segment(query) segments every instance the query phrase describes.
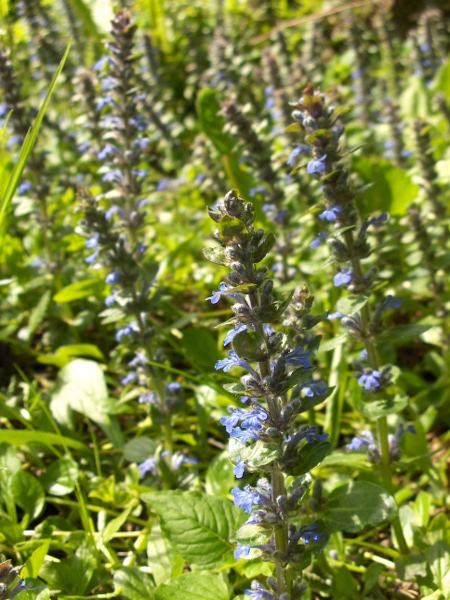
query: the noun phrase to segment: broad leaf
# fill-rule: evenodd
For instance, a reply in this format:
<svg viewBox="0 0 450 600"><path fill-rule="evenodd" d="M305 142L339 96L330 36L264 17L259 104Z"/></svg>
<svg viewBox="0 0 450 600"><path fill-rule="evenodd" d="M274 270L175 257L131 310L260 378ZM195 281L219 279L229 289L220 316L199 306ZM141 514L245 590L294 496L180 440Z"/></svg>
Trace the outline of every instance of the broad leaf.
<svg viewBox="0 0 450 600"><path fill-rule="evenodd" d="M194 572L190 573L186 573L182 575L166 585L161 585L156 591L155 600L229 600L229 594L227 586L219 574L208 572Z"/></svg>
<svg viewBox="0 0 450 600"><path fill-rule="evenodd" d="M338 487L330 494L324 517L334 531L358 532L368 527L375 527L385 522L389 522L396 517L398 512L395 499L381 487L373 483L361 481L362 482L354 482Z"/></svg>
<svg viewBox="0 0 450 600"><path fill-rule="evenodd" d="M162 526L175 548L192 567L199 568L216 568L220 565L225 554L232 549L230 538L242 520L242 513L227 500L222 498L217 498L198 492L167 491L156 494L143 494L142 498L161 518Z"/></svg>

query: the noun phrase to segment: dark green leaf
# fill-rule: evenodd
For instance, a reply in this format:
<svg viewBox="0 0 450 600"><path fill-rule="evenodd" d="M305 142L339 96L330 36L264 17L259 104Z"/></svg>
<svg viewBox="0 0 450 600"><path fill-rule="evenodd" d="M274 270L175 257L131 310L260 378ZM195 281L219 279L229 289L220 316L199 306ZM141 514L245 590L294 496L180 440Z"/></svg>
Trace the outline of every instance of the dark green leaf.
<svg viewBox="0 0 450 600"><path fill-rule="evenodd" d="M371 482L360 481L347 484L337 488L330 494L324 517L334 531L358 532L368 527L375 527L385 522L389 522L396 517L398 512L395 499L381 487Z"/></svg>
<svg viewBox="0 0 450 600"><path fill-rule="evenodd" d="M21 507L31 520L37 517L43 510L45 503L45 492L39 480L30 473L26 471L19 471L12 476L10 484L12 494L17 505Z"/></svg>
<svg viewBox="0 0 450 600"><path fill-rule="evenodd" d="M307 444L294 453L294 457L289 460L284 470L290 475L299 476L307 473L319 465L324 460L331 448L331 444L328 442L316 442L313 444Z"/></svg>
<svg viewBox="0 0 450 600"><path fill-rule="evenodd" d="M249 361L262 361L268 359L269 357L264 337L257 332L249 331L244 331L235 336L232 343L233 349L237 352L238 356Z"/></svg>
<svg viewBox="0 0 450 600"><path fill-rule="evenodd" d="M397 395L393 398L379 399L368 402L361 401L359 404L359 408L362 414L368 419L374 420L383 416L400 413L409 403L409 397Z"/></svg>

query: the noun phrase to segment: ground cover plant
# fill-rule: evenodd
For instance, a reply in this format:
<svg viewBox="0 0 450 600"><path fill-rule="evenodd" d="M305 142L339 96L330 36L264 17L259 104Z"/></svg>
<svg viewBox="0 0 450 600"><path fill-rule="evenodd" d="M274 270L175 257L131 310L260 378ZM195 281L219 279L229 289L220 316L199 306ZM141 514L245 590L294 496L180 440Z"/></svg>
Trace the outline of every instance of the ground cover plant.
<svg viewBox="0 0 450 600"><path fill-rule="evenodd" d="M403 6L401 2L272 1L110 2L7 0L0 4L0 555L0 597L22 600L71 599L182 600L411 599L444 600L450 597L450 523L447 509L450 405L450 43L448 7L434 3Z"/></svg>

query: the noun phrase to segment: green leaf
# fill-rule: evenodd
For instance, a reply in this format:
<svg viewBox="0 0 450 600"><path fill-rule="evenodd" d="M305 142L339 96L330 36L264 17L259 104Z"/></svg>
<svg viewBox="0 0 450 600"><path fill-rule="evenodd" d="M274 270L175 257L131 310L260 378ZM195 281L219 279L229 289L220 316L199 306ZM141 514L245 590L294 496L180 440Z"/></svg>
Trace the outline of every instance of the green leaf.
<svg viewBox="0 0 450 600"><path fill-rule="evenodd" d="M205 488L207 493L214 496L220 496L227 497L231 488L235 485L235 478L233 472L233 466L228 455L228 452L224 451L213 459L206 472L205 481Z"/></svg>
<svg viewBox="0 0 450 600"><path fill-rule="evenodd" d="M411 324L412 325L407 325L390 328L380 335L380 340L394 342L397 340L405 340L412 339L416 338L423 333L429 330L433 326L429 325Z"/></svg>
<svg viewBox="0 0 450 600"><path fill-rule="evenodd" d="M341 600L356 600L358 597L358 585L348 569L345 565L342 565L332 579L331 591L333 595L333 598L338 598Z"/></svg>
<svg viewBox="0 0 450 600"><path fill-rule="evenodd" d="M68 437L52 433L45 432L38 430L32 430L28 431L24 430L0 430L0 443L5 443L20 447L31 444L46 445L50 446L57 445L61 445L85 452L90 452L89 448L81 442Z"/></svg>
<svg viewBox="0 0 450 600"><path fill-rule="evenodd" d="M250 233L247 227L240 219L231 217L225 214L220 220L218 224L220 239L225 243L233 242L238 243L245 243L250 237Z"/></svg>
<svg viewBox="0 0 450 600"><path fill-rule="evenodd" d="M222 385L224 389L229 392L234 394L241 395L245 395L246 391L246 389L241 383L237 382L233 383L227 384Z"/></svg>
<svg viewBox="0 0 450 600"><path fill-rule="evenodd" d="M444 593L447 598L450 594L450 546L444 541L438 541L427 549L426 555L427 561L435 583Z"/></svg>
<svg viewBox="0 0 450 600"><path fill-rule="evenodd" d="M103 281L99 279L88 279L68 285L53 296L54 302L68 303L91 296L97 297L97 298L102 296L105 285Z"/></svg>
<svg viewBox="0 0 450 600"><path fill-rule="evenodd" d="M233 537L233 541L239 542L245 545L253 546L257 546L265 544L269 541L273 534L272 531L255 524L251 524L249 525L245 525L239 528Z"/></svg>
<svg viewBox="0 0 450 600"><path fill-rule="evenodd" d="M341 297L336 304L336 310L341 313L347 316L351 316L358 312L367 304L368 300L368 296L347 296L345 297Z"/></svg>
<svg viewBox="0 0 450 600"><path fill-rule="evenodd" d="M432 85L433 92L442 92L445 96L448 102L450 99L450 61L447 60L439 69L435 77L434 81Z"/></svg>
<svg viewBox="0 0 450 600"><path fill-rule="evenodd" d="M432 95L423 78L413 76L408 79L407 84L399 100L400 111L402 116L407 123L419 117L425 118L432 116Z"/></svg>
<svg viewBox="0 0 450 600"><path fill-rule="evenodd" d="M200 572L185 573L168 584L161 585L156 591L155 600L229 600L229 594L227 586L219 574L204 571Z"/></svg>
<svg viewBox="0 0 450 600"><path fill-rule="evenodd" d="M161 528L159 521L156 519L153 523L147 546L147 556L148 564L151 569L152 574L157 586L182 574L185 563L184 559L176 552L175 552L163 530Z"/></svg>
<svg viewBox="0 0 450 600"><path fill-rule="evenodd" d="M252 251L251 256L251 262L257 263L264 259L268 253L272 250L276 242L275 236L270 231L260 243L257 248Z"/></svg>
<svg viewBox="0 0 450 600"><path fill-rule="evenodd" d="M127 461L139 463L144 461L155 453L157 445L157 442L153 439L146 437L138 437L140 438L135 438L126 443L123 448L123 456Z"/></svg>
<svg viewBox="0 0 450 600"><path fill-rule="evenodd" d="M154 585L150 576L136 567L120 567L114 574L113 580L115 592L116 591L120 590L120 597L124 597L128 600L152 600L154 593Z"/></svg>
<svg viewBox="0 0 450 600"><path fill-rule="evenodd" d="M310 379L312 375L316 369L316 367L312 367L308 368L300 367L292 372L289 378L289 389L296 386L305 383L309 379Z"/></svg>
<svg viewBox="0 0 450 600"><path fill-rule="evenodd" d="M184 352L187 359L198 369L210 372L214 370L214 364L222 357L218 349L216 340L209 330L197 328L187 328L182 330L182 337L179 343Z"/></svg>
<svg viewBox="0 0 450 600"><path fill-rule="evenodd" d="M11 174L4 194L0 201L0 234L2 231L4 222L6 218L6 214L19 182L29 157L34 147L43 119L48 107L58 79L61 73L70 51L70 43L69 43L58 68L55 73L50 84L45 98L33 125L27 134L21 148L20 154Z"/></svg>
<svg viewBox="0 0 450 600"><path fill-rule="evenodd" d="M247 470L251 471L256 470L263 466L270 464L280 457L282 449L281 444L267 443L261 440L251 444L244 445L234 438L230 438L229 445L229 450L230 460L236 465L240 459L247 463Z"/></svg>
<svg viewBox="0 0 450 600"><path fill-rule="evenodd" d="M82 356L94 358L104 362L105 358L103 354L97 346L92 344L72 344L70 345L61 346L56 350L55 354L42 354L38 355L37 360L42 364L51 364L61 368L70 362L71 357Z"/></svg>
<svg viewBox="0 0 450 600"><path fill-rule="evenodd" d="M354 156L352 163L355 170L365 184L374 183L371 187L365 189L356 199L356 203L359 209L366 215L370 214L376 211L386 211L393 215L402 215L406 214L407 207L417 198L419 190L418 186L414 184L408 174L384 158L377 161L361 157Z"/></svg>
<svg viewBox="0 0 450 600"><path fill-rule="evenodd" d="M396 395L394 398L378 399L368 402L361 401L358 405L360 410L364 417L375 420L383 416L386 416L390 414L396 414L400 412L408 405L410 400L408 396L404 396Z"/></svg>
<svg viewBox="0 0 450 600"><path fill-rule="evenodd" d="M30 317L28 323L26 341L30 339L45 317L50 302L51 296L51 291L46 291L41 297L37 304L30 313Z"/></svg>
<svg viewBox="0 0 450 600"><path fill-rule="evenodd" d="M334 531L358 532L367 527L375 527L385 522L389 522L396 517L398 512L395 499L381 487L373 483L364 481L355 481L336 488L330 494L324 517Z"/></svg>
<svg viewBox="0 0 450 600"><path fill-rule="evenodd" d="M224 266L228 265L230 261L227 257L225 250L225 248L204 248L203 253L206 258L212 262L219 265Z"/></svg>
<svg viewBox="0 0 450 600"><path fill-rule="evenodd" d="M91 551L85 544L78 546L74 556L57 563L53 562L45 562L41 570L41 577L46 581L56 588L71 595L85 595L93 575L96 564L95 559Z"/></svg>
<svg viewBox="0 0 450 600"><path fill-rule="evenodd" d="M133 505L127 507L119 516L109 521L100 534L96 541L96 547L100 550L103 546L109 542L125 523L131 511L132 511L134 507Z"/></svg>
<svg viewBox="0 0 450 600"><path fill-rule="evenodd" d="M10 484L10 488L16 504L23 509L31 521L38 516L43 510L45 503L45 492L39 480L30 473L26 471L19 471L12 476Z"/></svg>
<svg viewBox="0 0 450 600"><path fill-rule="evenodd" d="M32 554L26 561L23 569L20 573L20 577L24 579L28 577L38 578L39 574L41 568L44 563L50 544L50 540L41 540L39 547L35 550L34 550Z"/></svg>
<svg viewBox="0 0 450 600"><path fill-rule="evenodd" d="M76 359L64 367L58 374L55 389L52 395L50 406L53 415L58 422L68 427L73 427L72 418L72 411L75 411L93 420L104 432L116 446L123 446L123 438L116 420L108 413L113 411L114 405L109 399L104 374L100 366L96 362L80 359Z"/></svg>
<svg viewBox="0 0 450 600"><path fill-rule="evenodd" d="M345 333L322 342L319 348L318 353L323 352L327 352L333 350L338 347L342 345L346 342L348 338L348 334Z"/></svg>
<svg viewBox="0 0 450 600"><path fill-rule="evenodd" d="M57 496L64 496L71 493L74 489L78 480L79 472L78 464L72 459L68 457L64 457L52 463L43 473L40 479L40 481L46 491L51 494Z"/></svg>
<svg viewBox="0 0 450 600"><path fill-rule="evenodd" d="M174 547L192 567L201 568L217 568L221 563L224 555L231 550L230 537L238 527L242 519L242 513L227 500L210 496L199 492L168 491L155 494L143 494L142 498L161 517L162 525Z"/></svg>
<svg viewBox="0 0 450 600"><path fill-rule="evenodd" d="M237 353L239 357L249 361L262 361L269 358L268 352L264 337L257 332L249 331L244 331L235 336L232 343L233 348Z"/></svg>
<svg viewBox="0 0 450 600"><path fill-rule="evenodd" d="M328 442L315 442L313 445L308 443L296 452L294 453L296 458L291 458L284 469L288 474L296 476L304 475L322 463L330 450L332 445Z"/></svg>

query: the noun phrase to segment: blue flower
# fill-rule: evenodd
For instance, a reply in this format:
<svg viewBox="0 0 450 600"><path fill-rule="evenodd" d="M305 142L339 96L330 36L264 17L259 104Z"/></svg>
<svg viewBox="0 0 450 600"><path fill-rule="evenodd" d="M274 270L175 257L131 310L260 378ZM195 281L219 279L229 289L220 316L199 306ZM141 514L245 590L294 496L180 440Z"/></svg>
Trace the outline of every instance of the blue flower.
<svg viewBox="0 0 450 600"><path fill-rule="evenodd" d="M19 195L23 195L32 190L35 187L29 181L25 180L18 186L17 191Z"/></svg>
<svg viewBox="0 0 450 600"><path fill-rule="evenodd" d="M153 405L158 407L158 404L157 399L154 393L150 391L145 393L140 396L138 400L139 404L153 404Z"/></svg>
<svg viewBox="0 0 450 600"><path fill-rule="evenodd" d="M264 195L267 193L267 189L263 186L258 186L254 188L252 188L249 190L249 194L250 198L254 198L257 194L261 194Z"/></svg>
<svg viewBox="0 0 450 600"><path fill-rule="evenodd" d="M350 450L355 451L359 450L364 446L370 446L375 444L375 441L373 435L369 430L365 430L358 436L354 437L350 443L345 446Z"/></svg>
<svg viewBox="0 0 450 600"><path fill-rule="evenodd" d="M101 161L102 161L106 158L112 154L118 154L118 150L111 144L107 144L104 149L103 149L97 154L97 158Z"/></svg>
<svg viewBox="0 0 450 600"><path fill-rule="evenodd" d="M231 434L233 430L239 423L242 417L242 412L247 412L242 409L232 409L231 408L232 412L231 416L225 416L220 419L221 424L225 427L228 434Z"/></svg>
<svg viewBox="0 0 450 600"><path fill-rule="evenodd" d="M120 217L124 217L124 213L122 209L116 205L113 205L105 214L106 219L110 220L116 214Z"/></svg>
<svg viewBox="0 0 450 600"><path fill-rule="evenodd" d="M89 264L96 262L100 254L100 250L96 250L94 253L89 256L85 258L85 262Z"/></svg>
<svg viewBox="0 0 450 600"><path fill-rule="evenodd" d="M234 467L233 472L235 476L237 479L241 479L244 475L246 466L246 462L242 460L239 458L238 462Z"/></svg>
<svg viewBox="0 0 450 600"><path fill-rule="evenodd" d="M256 432L255 430L251 429L247 429L243 430L239 427L234 427L230 433L230 437L237 439L241 444L245 444L247 441L254 440L260 440L260 436Z"/></svg>
<svg viewBox="0 0 450 600"><path fill-rule="evenodd" d="M261 421L265 422L268 418L268 415L263 409L258 406L256 406L252 412L243 411L245 415L244 419L242 420L241 427L248 430L259 431L263 426Z"/></svg>
<svg viewBox="0 0 450 600"><path fill-rule="evenodd" d="M240 358L234 350L230 350L228 354L229 354L229 358L221 359L216 363L215 368L217 370L223 369L227 373L231 368L235 366L239 366L245 369L250 373L257 378L259 378L258 374L254 370L246 361Z"/></svg>
<svg viewBox="0 0 450 600"><path fill-rule="evenodd" d="M117 104L113 98L108 96L106 96L97 101L96 106L97 111L101 111L105 106L110 105L117 105Z"/></svg>
<svg viewBox="0 0 450 600"><path fill-rule="evenodd" d="M146 129L148 125L146 119L141 115L136 116L138 117L134 117L130 119L130 124L134 126L138 131L142 131Z"/></svg>
<svg viewBox="0 0 450 600"><path fill-rule="evenodd" d="M266 589L258 582L254 580L251 585L251 589L245 590L245 595L251 598L251 600L275 600L275 595Z"/></svg>
<svg viewBox="0 0 450 600"><path fill-rule="evenodd" d="M318 431L316 426L311 426L313 427L307 427L304 431L300 432L302 433L302 437L306 438L307 442L311 444L313 444L315 440L316 441L324 442L329 438L328 434L318 434L317 431Z"/></svg>
<svg viewBox="0 0 450 600"><path fill-rule="evenodd" d="M348 267L344 267L339 273L334 276L334 285L337 287L348 284L352 281L353 277L353 270Z"/></svg>
<svg viewBox="0 0 450 600"><path fill-rule="evenodd" d="M327 157L327 155L323 155L322 157L316 158L309 162L307 166L307 170L308 174L317 174L324 173L326 170L326 166L325 161Z"/></svg>
<svg viewBox="0 0 450 600"><path fill-rule="evenodd" d="M234 488L230 491L234 498L234 503L238 508L242 508L247 514L251 514L253 504L258 504L258 495L259 493L248 485L242 490L239 488Z"/></svg>
<svg viewBox="0 0 450 600"><path fill-rule="evenodd" d="M217 304L220 300L227 290L231 289L231 286L223 282L222 281L219 285L219 291L214 291L210 297L206 298L206 301L211 301L211 304Z"/></svg>
<svg viewBox="0 0 450 600"><path fill-rule="evenodd" d="M86 248L91 249L92 249L98 245L99 239L100 237L98 233L94 233L92 237L89 238L86 242Z"/></svg>
<svg viewBox="0 0 450 600"><path fill-rule="evenodd" d="M171 180L167 178L163 178L159 180L157 184L157 191L165 191L169 189L170 188Z"/></svg>
<svg viewBox="0 0 450 600"><path fill-rule="evenodd" d="M360 359L363 360L367 360L368 358L368 354L366 349L363 349L360 354Z"/></svg>
<svg viewBox="0 0 450 600"><path fill-rule="evenodd" d="M335 312L328 315L328 320L332 320L340 318L343 318L345 315L339 312Z"/></svg>
<svg viewBox="0 0 450 600"><path fill-rule="evenodd" d="M157 464L155 457L151 457L146 460L138 465L138 466L140 473L141 478L143 478L147 473L151 473L155 475L158 473Z"/></svg>
<svg viewBox="0 0 450 600"><path fill-rule="evenodd" d="M137 373L132 372L125 376L121 381L122 385L126 386L127 385L134 382L138 382L139 380Z"/></svg>
<svg viewBox="0 0 450 600"><path fill-rule="evenodd" d="M102 181L107 182L115 183L119 183L120 184L123 180L123 175L121 171L117 169L110 171L107 173L102 177Z"/></svg>
<svg viewBox="0 0 450 600"><path fill-rule="evenodd" d="M302 154L311 154L311 150L308 146L301 144L300 144L293 150L286 164L290 166L293 166L295 162L295 159Z"/></svg>
<svg viewBox="0 0 450 600"><path fill-rule="evenodd" d="M303 389L307 397L311 397L318 396L320 397L324 395L328 387L325 381L316 381L310 380L312 381L307 382Z"/></svg>
<svg viewBox="0 0 450 600"><path fill-rule="evenodd" d="M388 295L385 299L383 303L383 309L388 309L392 308L399 309L402 305L402 301L397 298L391 295Z"/></svg>
<svg viewBox="0 0 450 600"><path fill-rule="evenodd" d="M335 222L339 218L339 214L343 212L343 208L340 206L336 206L330 205L326 210L319 215L319 219L326 220L330 222Z"/></svg>
<svg viewBox="0 0 450 600"><path fill-rule="evenodd" d="M107 307L109 307L113 306L116 302L116 292L112 291L114 292L106 298L104 302Z"/></svg>
<svg viewBox="0 0 450 600"><path fill-rule="evenodd" d="M142 352L136 352L135 357L127 364L130 366L134 368L146 365L148 361L146 355Z"/></svg>
<svg viewBox="0 0 450 600"><path fill-rule="evenodd" d="M230 344L236 336L240 333L248 330L248 326L238 323L234 329L229 331L226 336L223 342L223 345L226 346Z"/></svg>
<svg viewBox="0 0 450 600"><path fill-rule="evenodd" d="M115 271L109 274L108 274L105 280L106 283L110 285L114 285L118 283L122 280L122 273L119 271Z"/></svg>
<svg viewBox="0 0 450 600"><path fill-rule="evenodd" d="M258 490L247 484L242 491L240 488L234 488L230 491L234 498L234 504L238 507L243 509L247 514L251 513L253 505L263 505L270 506L271 504L270 499Z"/></svg>
<svg viewBox="0 0 450 600"><path fill-rule="evenodd" d="M300 365L306 368L310 368L311 366L308 359L310 352L305 352L303 346L299 346L294 350L285 356L285 360L287 364L294 365Z"/></svg>
<svg viewBox="0 0 450 600"><path fill-rule="evenodd" d="M320 246L325 239L329 236L328 232L319 232L317 237L313 239L313 240L310 244L310 249L315 249Z"/></svg>
<svg viewBox="0 0 450 600"><path fill-rule="evenodd" d="M379 388L381 384L382 373L376 370L370 369L372 368L367 368L364 374L359 377L358 382L361 385L363 385L366 391L370 391Z"/></svg>
<svg viewBox="0 0 450 600"><path fill-rule="evenodd" d="M234 553L234 557L237 561L238 560L242 557L244 558L248 558L252 549L252 547L251 546L247 546L238 542L237 547Z"/></svg>
<svg viewBox="0 0 450 600"><path fill-rule="evenodd" d="M110 61L109 57L107 56L103 56L94 64L93 69L93 70L98 71L102 71L105 65L109 63Z"/></svg>
<svg viewBox="0 0 450 600"><path fill-rule="evenodd" d="M305 544L309 544L311 541L318 542L323 538L327 538L328 536L326 534L317 532L318 524L313 522L312 524L300 527L300 536Z"/></svg>
<svg viewBox="0 0 450 600"><path fill-rule="evenodd" d="M132 327L130 326L125 326L117 331L115 337L117 342L119 343L122 341L123 337L129 337L133 335L134 331Z"/></svg>

